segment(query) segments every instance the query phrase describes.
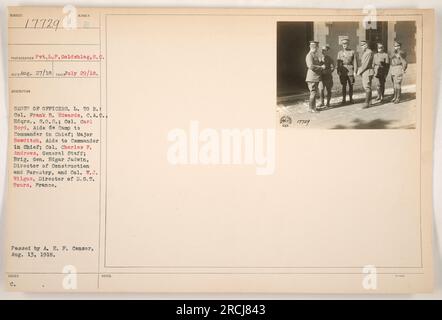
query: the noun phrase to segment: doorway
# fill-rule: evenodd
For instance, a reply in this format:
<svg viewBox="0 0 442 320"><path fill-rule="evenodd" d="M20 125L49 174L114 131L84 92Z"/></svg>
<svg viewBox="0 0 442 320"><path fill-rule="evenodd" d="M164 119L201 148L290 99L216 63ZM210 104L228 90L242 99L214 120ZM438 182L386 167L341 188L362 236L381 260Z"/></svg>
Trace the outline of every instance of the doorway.
<svg viewBox="0 0 442 320"><path fill-rule="evenodd" d="M376 24L375 28L371 29L366 29L366 38L369 48L375 52L377 52L377 43L381 43L385 46L384 47L386 51L388 47L388 22L384 21L377 21Z"/></svg>
<svg viewBox="0 0 442 320"><path fill-rule="evenodd" d="M308 91L305 79L307 67L306 68L305 57L309 50L309 41L313 39L313 22L277 22L277 96L280 97L298 94Z"/></svg>

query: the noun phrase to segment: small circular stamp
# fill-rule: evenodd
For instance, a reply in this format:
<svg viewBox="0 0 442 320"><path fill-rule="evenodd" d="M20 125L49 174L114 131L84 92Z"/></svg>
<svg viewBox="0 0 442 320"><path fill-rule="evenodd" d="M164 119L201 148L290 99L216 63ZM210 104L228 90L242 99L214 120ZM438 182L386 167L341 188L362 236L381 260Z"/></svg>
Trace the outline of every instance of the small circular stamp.
<svg viewBox="0 0 442 320"><path fill-rule="evenodd" d="M280 118L280 123L282 127L288 127L290 126L292 122L292 118L289 116L285 115Z"/></svg>

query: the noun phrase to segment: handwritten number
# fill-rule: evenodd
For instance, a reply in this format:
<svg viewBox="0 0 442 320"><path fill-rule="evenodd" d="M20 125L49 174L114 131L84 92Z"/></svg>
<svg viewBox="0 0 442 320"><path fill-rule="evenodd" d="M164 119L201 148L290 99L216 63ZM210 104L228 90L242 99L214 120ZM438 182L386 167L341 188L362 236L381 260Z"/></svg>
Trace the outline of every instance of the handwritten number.
<svg viewBox="0 0 442 320"><path fill-rule="evenodd" d="M37 29L35 28L46 29L52 29L55 31L57 31L59 27L60 23L60 19L54 19L50 18L46 19L41 19L36 18L32 19L26 19L25 23L24 28L32 28Z"/></svg>

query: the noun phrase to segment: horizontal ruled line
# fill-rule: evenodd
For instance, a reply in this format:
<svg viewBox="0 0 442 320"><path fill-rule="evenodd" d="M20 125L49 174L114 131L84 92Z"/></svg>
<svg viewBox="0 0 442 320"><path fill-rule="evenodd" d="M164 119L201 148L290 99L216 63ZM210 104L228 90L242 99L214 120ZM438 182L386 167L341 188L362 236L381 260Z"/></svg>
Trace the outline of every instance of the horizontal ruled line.
<svg viewBox="0 0 442 320"><path fill-rule="evenodd" d="M363 269L364 266L311 266L301 266L297 267L289 266L120 266L122 265L117 266L105 265L104 268L138 268L140 269L145 268L149 268L153 269L157 268L162 269L162 268L167 269L181 268L190 269L200 269L198 268L207 269L262 269ZM423 266L376 266L377 269L421 269Z"/></svg>
<svg viewBox="0 0 442 320"><path fill-rule="evenodd" d="M8 29L22 29L35 30L44 31L42 30L55 31L64 30L64 28L63 27L59 28L56 30L53 29L55 28L38 28L19 26L9 26ZM84 30L93 29L91 30L97 29L101 29L98 27L76 27L78 28L73 28L72 30L77 30L79 29ZM69 29L70 32L71 30L72 29Z"/></svg>
<svg viewBox="0 0 442 320"><path fill-rule="evenodd" d="M94 43L8 43L8 45L80 45L78 46L85 45L97 46L100 44Z"/></svg>
<svg viewBox="0 0 442 320"><path fill-rule="evenodd" d="M72 60L55 59L51 60L9 60L9 62L99 62L102 60Z"/></svg>
<svg viewBox="0 0 442 320"><path fill-rule="evenodd" d="M8 78L21 79L96 79L101 77L97 76L99 77L24 77L16 76L18 77L11 76Z"/></svg>
<svg viewBox="0 0 442 320"><path fill-rule="evenodd" d="M129 275L152 274L234 274L256 274L260 275L271 274L289 274L312 275L343 275L348 274L361 275L361 272L163 272L160 271L156 272L100 272L102 273L94 272L77 272L73 274L98 275ZM66 273L54 272L6 272L6 274L11 275L66 275ZM410 274L417 275L424 274L424 272L377 272L377 274L387 274L395 275Z"/></svg>

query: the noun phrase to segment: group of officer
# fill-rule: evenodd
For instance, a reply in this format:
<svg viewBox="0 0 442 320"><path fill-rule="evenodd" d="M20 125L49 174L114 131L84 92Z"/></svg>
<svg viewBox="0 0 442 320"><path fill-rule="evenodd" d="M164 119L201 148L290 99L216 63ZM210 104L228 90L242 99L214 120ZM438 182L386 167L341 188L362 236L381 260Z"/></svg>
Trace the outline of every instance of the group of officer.
<svg viewBox="0 0 442 320"><path fill-rule="evenodd" d="M330 48L328 44L321 48L322 54L319 54L319 41L310 41L310 50L306 57L307 72L306 81L310 92L309 103L309 112L319 112L316 103L316 98L318 91L320 96L320 107L326 106L329 107L332 93L333 81L333 73L336 68L342 87L342 105L347 104L347 86L348 88L349 103L353 104L353 87L356 76L361 76L362 80L362 85L365 92L365 101L363 109L371 107L372 99L372 80L375 79L377 90L377 96L374 102L378 103L384 101L385 88L385 84L387 77L390 71L394 89L394 96L391 101L395 103L400 103L401 87L403 76L407 68L407 62L405 58L405 54L401 49L401 43L394 41L394 52L391 58L385 50L382 43L378 43L376 53L369 49L367 41L363 40L360 44L362 50L361 57L361 65L358 67L356 52L349 48L349 40L346 38L341 41L342 49L338 52L336 67L332 58L327 54Z"/></svg>

